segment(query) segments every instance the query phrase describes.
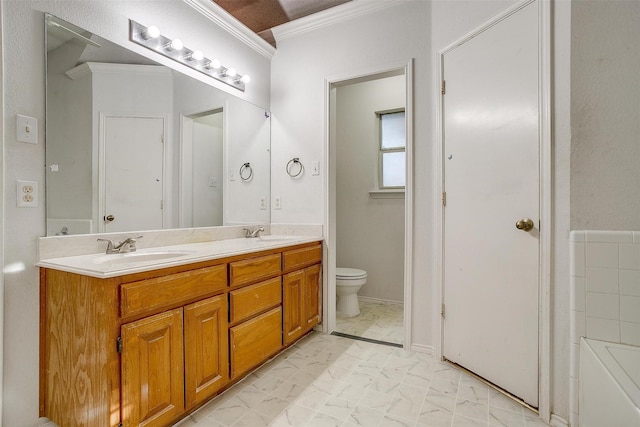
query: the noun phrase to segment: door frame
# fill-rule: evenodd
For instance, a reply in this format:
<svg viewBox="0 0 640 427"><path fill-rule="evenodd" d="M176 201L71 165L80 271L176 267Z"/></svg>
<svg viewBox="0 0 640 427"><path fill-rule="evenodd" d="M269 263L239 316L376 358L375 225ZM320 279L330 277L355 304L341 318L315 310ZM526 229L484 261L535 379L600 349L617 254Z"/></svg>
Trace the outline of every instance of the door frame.
<svg viewBox="0 0 640 427"><path fill-rule="evenodd" d="M335 128L335 87L342 84L368 81L388 76L404 74L405 78L406 146L406 171L404 227L404 281L403 285L404 317L403 321L404 337L403 347L407 349L411 349L411 306L413 246L413 165L414 138L413 71L413 57L407 61L387 63L379 67L369 67L356 72L327 77L324 83L325 87L324 148L323 159L327 167L324 182L325 211L324 216L325 229L323 231L325 242L323 250L323 286L323 313L322 332L329 333L335 330L336 322L336 282L335 278L336 264L336 151Z"/></svg>
<svg viewBox="0 0 640 427"><path fill-rule="evenodd" d="M167 172L167 160L169 156L169 114L148 115L144 114L115 114L99 112L99 131L97 167L98 172L97 181L97 198L97 210L94 219L96 222L96 232L101 233L105 233L105 227L104 220L100 220L100 216L104 215L106 200L106 160L105 156L106 150L106 129L105 125L108 118L130 118L159 119L163 119L163 131L164 135L162 168L162 184L163 204L162 215L163 229L168 223L168 210L165 202L170 199L169 186L167 183L168 170Z"/></svg>
<svg viewBox="0 0 640 427"><path fill-rule="evenodd" d="M551 2L544 0L525 0L514 5L478 26L438 52L438 62L436 72L437 89L440 94L437 104L436 114L438 161L436 165L439 186L438 199L444 192L443 107L443 96L440 86L444 76L444 55L484 31L529 5L537 2L538 12L539 48L538 54L539 80L538 84L539 114L539 153L540 207L539 280L539 311L538 320L539 376L538 380L539 400L539 415L547 424L550 420L552 336L551 331L551 284L553 223L552 208L552 148L551 123ZM440 294L438 300L442 305L444 294L444 207L439 198L440 208L436 212L436 238L440 249L436 252L436 273L441 285L436 289ZM438 357L443 358L444 323L441 316L438 316L440 339Z"/></svg>
<svg viewBox="0 0 640 427"><path fill-rule="evenodd" d="M223 130L222 134L223 144L223 154L222 165L223 177L227 176L223 172L227 170L226 152L227 132L228 127L227 116L228 102L225 101L222 105L202 111L190 113L179 113L179 148L178 187L178 224L179 228L185 227L186 217L185 208L187 185L185 177L186 169L189 162L186 156L186 148L189 144L189 150L192 144L193 120L199 117L219 113L223 113ZM223 226L226 222L226 213L224 209L227 194L226 183L226 179L223 179ZM191 217L191 224L193 222Z"/></svg>

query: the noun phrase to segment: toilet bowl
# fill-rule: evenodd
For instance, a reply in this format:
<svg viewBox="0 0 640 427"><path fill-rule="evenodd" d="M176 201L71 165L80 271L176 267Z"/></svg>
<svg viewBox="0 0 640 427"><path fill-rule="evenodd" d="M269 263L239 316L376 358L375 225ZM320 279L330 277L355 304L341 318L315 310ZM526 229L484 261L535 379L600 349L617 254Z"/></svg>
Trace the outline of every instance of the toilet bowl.
<svg viewBox="0 0 640 427"><path fill-rule="evenodd" d="M357 293L367 280L367 272L363 270L352 268L336 268L336 286L337 306L336 315L344 317L353 317L360 314L358 298Z"/></svg>

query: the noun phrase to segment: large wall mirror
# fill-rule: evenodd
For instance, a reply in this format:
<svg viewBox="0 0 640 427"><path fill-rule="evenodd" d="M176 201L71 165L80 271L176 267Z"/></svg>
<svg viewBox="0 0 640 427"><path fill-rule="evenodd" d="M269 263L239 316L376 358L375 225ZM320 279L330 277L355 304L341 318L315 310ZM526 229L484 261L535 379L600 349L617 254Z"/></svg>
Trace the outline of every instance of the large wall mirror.
<svg viewBox="0 0 640 427"><path fill-rule="evenodd" d="M110 42L77 26L47 14L45 18L47 75L46 166L47 235L58 235L265 223L269 223L270 177L270 112Z"/></svg>

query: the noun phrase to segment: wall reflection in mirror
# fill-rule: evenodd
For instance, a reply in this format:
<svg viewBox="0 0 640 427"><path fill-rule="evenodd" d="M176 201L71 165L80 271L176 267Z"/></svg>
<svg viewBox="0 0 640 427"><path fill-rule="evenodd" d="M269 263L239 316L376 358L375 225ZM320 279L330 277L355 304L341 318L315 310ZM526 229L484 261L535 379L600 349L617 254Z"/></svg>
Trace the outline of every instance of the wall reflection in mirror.
<svg viewBox="0 0 640 427"><path fill-rule="evenodd" d="M270 177L270 112L151 60L50 15L46 15L47 93L46 154L47 235L77 234L260 223L269 223ZM247 181L240 178L240 167L249 162L253 174Z"/></svg>

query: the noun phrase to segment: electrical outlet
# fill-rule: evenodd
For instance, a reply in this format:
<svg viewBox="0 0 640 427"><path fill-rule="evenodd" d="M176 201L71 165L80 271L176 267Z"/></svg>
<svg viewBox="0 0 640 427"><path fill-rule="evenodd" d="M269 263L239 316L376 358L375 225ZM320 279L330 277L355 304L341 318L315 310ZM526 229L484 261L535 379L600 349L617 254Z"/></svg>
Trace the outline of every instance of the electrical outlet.
<svg viewBox="0 0 640 427"><path fill-rule="evenodd" d="M312 176L316 176L320 175L319 165L319 161L313 161L312 164Z"/></svg>
<svg viewBox="0 0 640 427"><path fill-rule="evenodd" d="M38 185L37 181L17 181L17 207L38 207Z"/></svg>
<svg viewBox="0 0 640 427"><path fill-rule="evenodd" d="M260 209L262 210L266 210L266 199L265 197L261 197L260 200Z"/></svg>
<svg viewBox="0 0 640 427"><path fill-rule="evenodd" d="M280 196L276 196L274 199L274 208L278 210L281 209L281 198Z"/></svg>

